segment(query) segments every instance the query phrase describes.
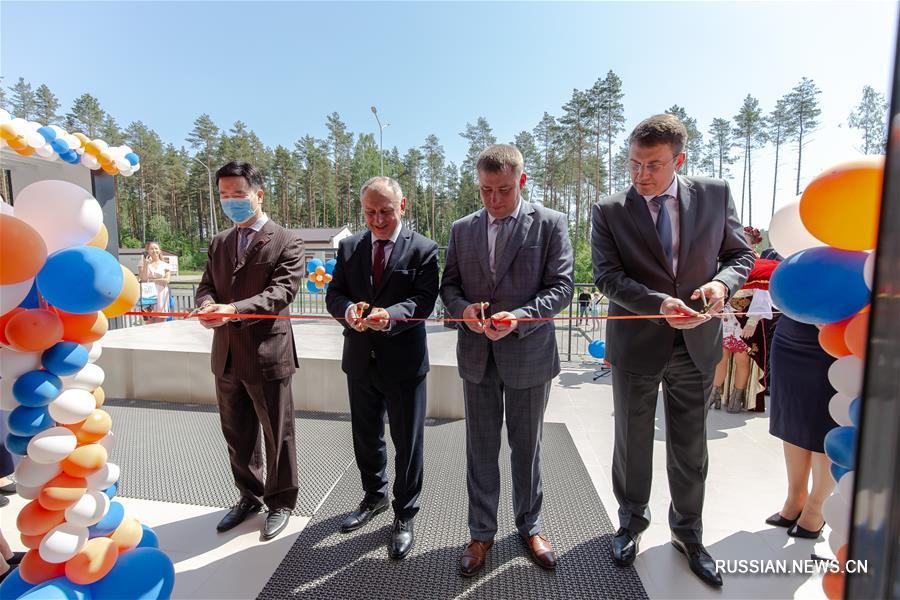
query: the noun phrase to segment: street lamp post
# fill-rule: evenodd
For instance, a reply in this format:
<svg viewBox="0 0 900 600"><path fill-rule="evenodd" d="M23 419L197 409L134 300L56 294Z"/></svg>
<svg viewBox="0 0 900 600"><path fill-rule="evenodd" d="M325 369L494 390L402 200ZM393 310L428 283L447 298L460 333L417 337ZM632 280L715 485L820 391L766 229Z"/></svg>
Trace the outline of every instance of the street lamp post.
<svg viewBox="0 0 900 600"><path fill-rule="evenodd" d="M203 166L207 170L208 176L209 203L210 219L210 239L218 233L217 221L215 215L213 196L213 191L211 173L209 166L195 157L191 158Z"/></svg>
<svg viewBox="0 0 900 600"><path fill-rule="evenodd" d="M377 121L380 131L379 143L380 153L380 168L381 176L384 176L383 145L383 133L384 129L390 126L390 122L382 125L378 116L377 109L374 105L371 106L371 110Z"/></svg>

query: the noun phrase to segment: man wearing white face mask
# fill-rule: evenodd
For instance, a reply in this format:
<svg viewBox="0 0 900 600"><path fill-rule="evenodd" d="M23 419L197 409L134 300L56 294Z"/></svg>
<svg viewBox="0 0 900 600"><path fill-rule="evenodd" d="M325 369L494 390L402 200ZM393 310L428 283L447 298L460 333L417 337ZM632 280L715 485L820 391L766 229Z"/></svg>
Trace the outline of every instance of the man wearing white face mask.
<svg viewBox="0 0 900 600"><path fill-rule="evenodd" d="M229 318L230 314L286 315L303 277L304 243L294 233L272 222L262 210L264 194L262 176L254 166L243 162L230 162L217 171L216 179L223 211L236 225L214 237L209 246L209 259L196 294L196 309L193 313L204 327L214 329L211 359L223 434L228 445L230 462L236 485L241 494L240 501L224 516L217 528L220 532L229 530L260 510L264 502L269 510L262 532L262 539L271 539L283 530L296 503L298 488L294 434L294 411L291 390L291 378L298 365L290 321L286 319ZM266 475L264 483L261 445L264 441L266 452Z"/></svg>

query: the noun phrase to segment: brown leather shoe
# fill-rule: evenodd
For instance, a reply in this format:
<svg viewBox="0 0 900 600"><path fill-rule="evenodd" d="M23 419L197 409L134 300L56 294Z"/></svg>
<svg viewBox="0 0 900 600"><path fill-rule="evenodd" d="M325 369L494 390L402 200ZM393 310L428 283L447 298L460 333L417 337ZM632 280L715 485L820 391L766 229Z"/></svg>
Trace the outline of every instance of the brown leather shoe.
<svg viewBox="0 0 900 600"><path fill-rule="evenodd" d="M526 546L533 561L539 566L545 569L554 570L557 565L557 556L550 541L545 538L542 534L536 534L529 537L522 535L522 539Z"/></svg>
<svg viewBox="0 0 900 600"><path fill-rule="evenodd" d="M487 553L493 545L493 540L487 541L473 540L469 542L460 558L460 575L464 577L471 577L477 574L483 569L485 562Z"/></svg>

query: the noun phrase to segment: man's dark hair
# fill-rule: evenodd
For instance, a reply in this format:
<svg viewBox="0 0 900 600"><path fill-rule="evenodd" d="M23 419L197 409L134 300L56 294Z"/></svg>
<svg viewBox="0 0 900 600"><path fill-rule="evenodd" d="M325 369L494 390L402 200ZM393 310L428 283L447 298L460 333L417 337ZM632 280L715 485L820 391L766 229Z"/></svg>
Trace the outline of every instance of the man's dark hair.
<svg viewBox="0 0 900 600"><path fill-rule="evenodd" d="M263 180L261 172L253 165L247 162L235 161L231 161L217 170L215 175L217 188L221 178L235 176L245 178L251 190L255 191L263 188Z"/></svg>
<svg viewBox="0 0 900 600"><path fill-rule="evenodd" d="M629 136L629 145L637 144L643 146L652 146L660 144L670 144L676 154L682 153L687 137L687 132L685 126L676 116L669 114L659 114L648 118L639 123Z"/></svg>

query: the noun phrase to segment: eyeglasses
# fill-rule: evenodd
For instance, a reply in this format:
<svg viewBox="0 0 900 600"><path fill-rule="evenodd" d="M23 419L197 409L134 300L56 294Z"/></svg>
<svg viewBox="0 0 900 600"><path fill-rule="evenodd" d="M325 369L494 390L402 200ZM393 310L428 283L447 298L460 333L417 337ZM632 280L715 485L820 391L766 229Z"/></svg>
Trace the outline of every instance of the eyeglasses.
<svg viewBox="0 0 900 600"><path fill-rule="evenodd" d="M637 174L642 170L643 170L650 174L656 174L661 169L669 163L677 159L677 154L669 160L664 162L653 162L643 165L635 161L630 161L628 166L629 170L632 174Z"/></svg>

